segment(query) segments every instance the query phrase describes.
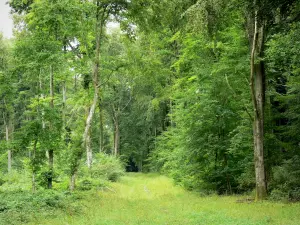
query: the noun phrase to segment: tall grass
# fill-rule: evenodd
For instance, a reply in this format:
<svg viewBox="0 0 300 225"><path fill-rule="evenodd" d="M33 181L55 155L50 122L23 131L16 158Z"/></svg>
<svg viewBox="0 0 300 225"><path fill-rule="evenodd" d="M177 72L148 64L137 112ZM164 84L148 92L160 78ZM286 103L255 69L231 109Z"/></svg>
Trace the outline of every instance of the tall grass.
<svg viewBox="0 0 300 225"><path fill-rule="evenodd" d="M80 205L84 206L82 211L77 215L68 214L67 212L55 219L47 218L38 218L30 224L67 224L81 225L85 224L98 225L160 225L222 225L235 225L239 224L244 225L280 224L285 225L300 225L300 203L289 204L269 202L267 201L258 203L252 202L247 202L238 203L238 199L245 198L242 196L215 196L217 195L203 197L196 193L188 192L179 187L174 186L171 180L163 176L148 174L131 174L122 178L120 182L112 184L111 187L95 192L90 192L85 199L80 201Z"/></svg>

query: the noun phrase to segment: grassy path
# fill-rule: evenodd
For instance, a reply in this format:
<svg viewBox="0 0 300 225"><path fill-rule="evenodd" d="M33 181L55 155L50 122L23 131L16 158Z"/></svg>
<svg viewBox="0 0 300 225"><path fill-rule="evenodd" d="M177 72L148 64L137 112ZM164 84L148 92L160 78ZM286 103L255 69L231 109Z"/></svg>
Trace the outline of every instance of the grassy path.
<svg viewBox="0 0 300 225"><path fill-rule="evenodd" d="M175 187L169 179L165 177L156 175L130 174L122 178L121 182L113 184L111 190L98 192L90 195L88 199L82 202L85 206L83 212L78 215L69 215L63 214L54 220L40 221L33 224L91 225L195 225L254 225L271 224L294 225L300 225L300 204L285 204L268 202L258 203L236 203L237 197L222 197L216 196L204 197L200 197L196 194L185 191L179 187Z"/></svg>

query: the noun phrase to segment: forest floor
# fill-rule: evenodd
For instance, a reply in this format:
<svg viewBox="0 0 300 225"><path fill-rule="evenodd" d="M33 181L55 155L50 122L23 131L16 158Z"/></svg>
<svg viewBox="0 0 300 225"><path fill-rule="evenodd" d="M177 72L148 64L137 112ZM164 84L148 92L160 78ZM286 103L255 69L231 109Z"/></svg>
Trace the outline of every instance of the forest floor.
<svg viewBox="0 0 300 225"><path fill-rule="evenodd" d="M266 201L258 203L252 202L247 202L238 203L246 196L210 196L202 197L198 194L185 191L180 187L175 186L170 179L163 176L151 174L128 174L119 181L121 182L113 183L111 187L107 189L89 193L85 199L80 202L83 207L81 212L75 214L64 212L52 219L46 218L42 219L38 217L30 224L73 225L161 225L239 225L254 225L271 224L294 225L300 225L300 204L296 203L290 204L278 203Z"/></svg>

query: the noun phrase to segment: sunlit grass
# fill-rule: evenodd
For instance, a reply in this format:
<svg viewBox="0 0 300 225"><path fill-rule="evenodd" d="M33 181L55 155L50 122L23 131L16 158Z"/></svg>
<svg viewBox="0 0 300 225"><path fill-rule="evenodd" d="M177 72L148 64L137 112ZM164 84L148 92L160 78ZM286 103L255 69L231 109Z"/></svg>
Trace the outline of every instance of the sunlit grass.
<svg viewBox="0 0 300 225"><path fill-rule="evenodd" d="M241 196L215 196L201 197L197 194L188 192L179 187L174 186L171 180L163 176L148 174L130 174L122 178L121 182L114 183L108 190L91 193L86 200L81 201L80 204L84 206L82 211L75 215L65 212L55 219L46 218L38 219L30 224L60 224L81 225L85 224L94 225L122 225L126 224L131 225L183 225L187 224L196 225L214 225L226 224L235 225L239 224L244 225L276 224L289 225L300 225L300 204L287 204L270 202L254 203L237 203L236 200L242 198Z"/></svg>

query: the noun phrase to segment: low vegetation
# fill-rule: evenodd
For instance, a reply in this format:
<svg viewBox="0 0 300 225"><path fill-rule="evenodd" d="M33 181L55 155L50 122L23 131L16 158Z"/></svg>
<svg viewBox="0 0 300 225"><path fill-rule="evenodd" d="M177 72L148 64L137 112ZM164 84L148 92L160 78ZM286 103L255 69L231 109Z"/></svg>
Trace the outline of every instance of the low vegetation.
<svg viewBox="0 0 300 225"><path fill-rule="evenodd" d="M220 196L214 195L204 196L199 193L187 192L182 188L174 185L171 179L161 176L153 174L128 174L119 181L110 185L109 189L91 191L75 204L80 207L80 212L60 209L54 220L39 214L32 218L29 224L58 225L66 224L79 225L89 224L98 225L165 225L169 224L176 225L202 225L235 225L239 224L244 225L298 225L300 217L300 203L276 203L268 201L259 202L254 202L250 200L254 196Z"/></svg>
<svg viewBox="0 0 300 225"><path fill-rule="evenodd" d="M91 199L91 193L95 193L100 190L110 190L111 182L114 182L120 179L120 177L124 175L124 165L117 159L115 157L104 154L97 154L93 169L89 170L86 167L83 162L79 169L77 178L78 180L75 193L69 190L69 177L62 172L58 173L61 175L55 178L52 189L47 189L44 180L46 179L42 171L37 177L37 183L35 192L32 192L31 188L32 184L32 175L28 170L17 171L13 171L8 175L1 177L0 192L0 224L25 224L30 221L34 221L43 218L51 218L62 214L73 215L80 215L84 207L82 199ZM55 170L59 172L59 168Z"/></svg>

